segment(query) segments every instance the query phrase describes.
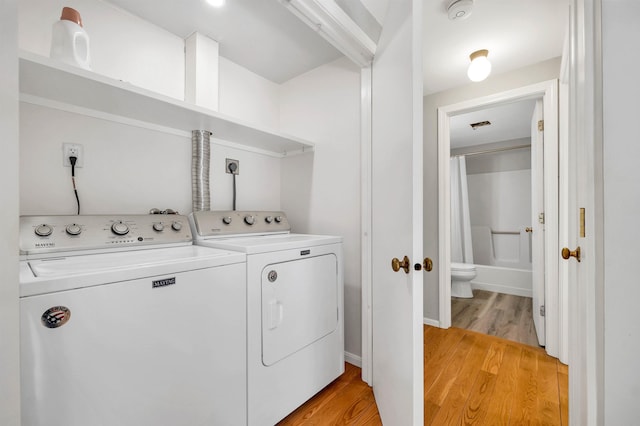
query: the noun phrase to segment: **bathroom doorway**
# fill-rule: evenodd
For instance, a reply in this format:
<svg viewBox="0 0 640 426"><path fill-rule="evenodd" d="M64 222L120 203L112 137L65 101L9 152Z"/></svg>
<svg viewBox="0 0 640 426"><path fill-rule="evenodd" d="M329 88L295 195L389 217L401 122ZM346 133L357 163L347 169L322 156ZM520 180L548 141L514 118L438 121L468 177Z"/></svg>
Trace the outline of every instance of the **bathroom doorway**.
<svg viewBox="0 0 640 426"><path fill-rule="evenodd" d="M533 196L542 175L542 161L532 154L532 146L536 146L537 128L532 128L532 121L537 122L538 99L526 99L457 115L450 117L451 238L452 280L456 281L460 262L475 270L475 277L453 285L451 303L452 326L479 332L534 346L543 345L544 332L539 323L534 324L533 306L538 302L533 300L533 247L540 248L540 241L533 242L533 221L537 207ZM537 255L535 259L537 277L545 264ZM543 236L542 232L536 232L536 236ZM461 292L460 286L468 287Z"/></svg>
<svg viewBox="0 0 640 426"><path fill-rule="evenodd" d="M506 326L513 328L516 316L498 312L513 303L515 312L523 316L525 307L530 308L529 315L537 319L537 332L529 333L529 341L534 345L540 333L543 340L538 341L550 355L557 357L561 336L560 311L567 301L561 299L562 292L558 292L558 206L557 202L558 180L557 172L558 142L558 82L553 80L457 104L439 108L438 114L439 184L440 213L439 218L439 231L444 237L440 249L440 324L445 327L452 326L452 314L465 310L473 317L484 312L489 314L483 325L495 334L497 326L491 325L490 317L502 316ZM471 206L481 216L475 218L469 233L478 259L473 262L477 269L477 277L472 280L472 287L479 296L469 303L481 306L462 306L451 298L452 227L451 174L456 167L451 165L451 154L469 159L468 171L472 177L468 183ZM531 137L505 136L492 140L482 140L470 145L454 140L457 121L473 118L469 124L483 122L481 111L519 108L528 111L524 116L531 127L537 127L539 120L544 140L544 151L536 155L536 142L531 156ZM531 168L544 158L544 181L536 178ZM539 107L542 120L534 118L535 104ZM466 133L477 134L486 129L472 128ZM509 190L505 194L498 190L501 186ZM539 193L541 202L536 199L535 193ZM539 238L537 244L534 240L536 234ZM540 284L536 289L536 276Z"/></svg>

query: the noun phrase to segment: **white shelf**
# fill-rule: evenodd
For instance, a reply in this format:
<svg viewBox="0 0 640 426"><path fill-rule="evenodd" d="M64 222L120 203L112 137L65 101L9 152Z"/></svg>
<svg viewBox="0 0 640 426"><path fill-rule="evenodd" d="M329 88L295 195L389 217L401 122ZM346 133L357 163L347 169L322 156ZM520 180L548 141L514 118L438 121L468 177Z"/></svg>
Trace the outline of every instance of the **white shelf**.
<svg viewBox="0 0 640 426"><path fill-rule="evenodd" d="M20 91L21 101L33 103L108 119L127 124L140 125L154 129L162 129L190 136L192 130L208 130L212 132L212 138L229 142L233 145L246 148L252 151L270 153L283 156L314 150L314 143L256 126L235 118L122 82L24 51L20 55Z"/></svg>

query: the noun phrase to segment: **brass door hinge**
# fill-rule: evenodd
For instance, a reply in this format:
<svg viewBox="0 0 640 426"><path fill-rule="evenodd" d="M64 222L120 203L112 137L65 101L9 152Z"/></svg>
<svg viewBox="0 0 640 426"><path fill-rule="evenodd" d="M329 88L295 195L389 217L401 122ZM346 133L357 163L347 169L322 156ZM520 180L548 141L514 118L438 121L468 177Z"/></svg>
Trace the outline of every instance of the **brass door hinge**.
<svg viewBox="0 0 640 426"><path fill-rule="evenodd" d="M544 120L539 120L538 123L538 131L544 131Z"/></svg>

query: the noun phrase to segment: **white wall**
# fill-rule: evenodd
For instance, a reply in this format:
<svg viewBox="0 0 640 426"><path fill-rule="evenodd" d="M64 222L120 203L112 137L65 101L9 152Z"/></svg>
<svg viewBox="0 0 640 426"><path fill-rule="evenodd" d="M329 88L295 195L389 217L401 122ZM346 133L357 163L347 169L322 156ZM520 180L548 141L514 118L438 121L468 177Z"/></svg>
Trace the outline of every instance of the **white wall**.
<svg viewBox="0 0 640 426"><path fill-rule="evenodd" d="M340 235L344 237L345 307L345 351L359 357L361 353L361 309L360 246L360 162L360 70L346 59L340 59L295 78L281 86L281 130L316 142L315 152L295 157L285 158L282 165L282 207L287 212L294 232Z"/></svg>
<svg viewBox="0 0 640 426"><path fill-rule="evenodd" d="M97 0L19 0L19 45L21 49L49 57L52 25L59 19L63 6L71 7L79 11L83 21L84 28L89 36L92 71L179 99L184 99L184 40L158 27L119 9L109 3Z"/></svg>
<svg viewBox="0 0 640 426"><path fill-rule="evenodd" d="M640 153L637 124L640 113L640 87L637 83L637 70L640 66L639 55L630 54L625 47L631 42L640 42L640 27L637 22L637 17L640 13L640 2L633 0L603 0L602 5L604 124L603 145L604 165L604 409L605 425L638 424L640 417L637 406L640 399L640 370L638 366L638 354L640 350L640 311L637 305L640 298L640 288L634 267L638 262L638 238L637 221L640 216L640 171L637 164Z"/></svg>
<svg viewBox="0 0 640 426"><path fill-rule="evenodd" d="M84 167L76 169L76 180L83 214L102 214L113 213L145 214L153 207L162 209L171 208L185 214L191 212L191 142L190 138L120 124L29 104L21 103L20 114L20 213L24 215L33 214L75 214L76 204L70 181L70 167L62 167L62 142L81 143L84 148ZM226 157L240 160L240 174L237 178L237 209L280 209L280 159L211 144L210 187L212 209L230 209L232 205L232 177L224 171Z"/></svg>
<svg viewBox="0 0 640 426"><path fill-rule="evenodd" d="M64 6L72 7L80 12L85 29L90 37L92 66L94 72L178 99L184 100L185 82L185 44L183 39L165 30L139 18L105 1L97 0L19 0L19 45L21 49L49 57L52 25L57 21ZM274 129L278 128L278 116L279 106L278 85L220 56L219 61L219 112L244 120L254 125Z"/></svg>
<svg viewBox="0 0 640 426"><path fill-rule="evenodd" d="M271 129L278 129L279 123L279 92L280 86L220 56L219 65L220 86L219 91L219 111L230 116L239 117L257 126L261 126Z"/></svg>
<svg viewBox="0 0 640 426"><path fill-rule="evenodd" d="M151 208L171 208L185 214L191 212L191 136L178 136L21 103L20 186L20 214L73 214L76 210L70 179L70 169L62 166L62 142L72 142L84 145L85 165L77 171L77 183L81 201L82 213L146 213ZM20 48L48 57L52 27L64 5L74 7L81 13L85 28L90 36L94 71L180 99L184 99L184 41L175 35L99 0L75 0L68 2L41 0L19 0ZM224 172L225 157L240 160L237 203L237 209L280 209L280 162L278 158L231 148L213 143L211 147L211 208L229 210L232 206L232 177ZM279 117L279 86L225 59L220 57L220 112L261 127L277 130Z"/></svg>
<svg viewBox="0 0 640 426"><path fill-rule="evenodd" d="M560 58L555 58L534 65L510 72L491 76L483 82L471 84L430 95L424 97L424 201L424 255L432 258L434 262L434 269L430 274L425 274L424 303L424 318L437 321L439 317L438 296L438 234L438 200L437 108L521 87L535 83L558 78L560 69Z"/></svg>
<svg viewBox="0 0 640 426"><path fill-rule="evenodd" d="M19 332L18 251L18 151L19 144L18 135L18 114L17 5L15 0L0 1L0 112L0 128L2 132L2 155L0 155L0 181L2 185L0 192L0 221L3 225L0 230L0 312L0 424L8 426L20 426Z"/></svg>

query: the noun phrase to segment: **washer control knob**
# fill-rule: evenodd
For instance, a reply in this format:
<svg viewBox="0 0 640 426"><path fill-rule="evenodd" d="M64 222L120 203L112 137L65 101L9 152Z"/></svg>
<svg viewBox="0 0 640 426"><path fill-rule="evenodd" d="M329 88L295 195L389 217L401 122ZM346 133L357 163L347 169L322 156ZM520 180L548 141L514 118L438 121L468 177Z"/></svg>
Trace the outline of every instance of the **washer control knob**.
<svg viewBox="0 0 640 426"><path fill-rule="evenodd" d="M248 215L244 217L244 221L246 224L251 226L252 225L255 223L255 217L251 215Z"/></svg>
<svg viewBox="0 0 640 426"><path fill-rule="evenodd" d="M271 216L266 216L265 218L265 222L269 224L271 224L273 221L273 217Z"/></svg>
<svg viewBox="0 0 640 426"><path fill-rule="evenodd" d="M51 235L53 230L51 226L46 224L40 224L42 225L38 225L35 229L35 234L39 236L44 237Z"/></svg>
<svg viewBox="0 0 640 426"><path fill-rule="evenodd" d="M231 224L232 220L233 219L229 216L225 216L227 217L223 217L222 220L225 225L227 225Z"/></svg>
<svg viewBox="0 0 640 426"><path fill-rule="evenodd" d="M75 224L71 224L66 227L66 233L73 236L79 235L82 231L81 227L77 224L73 223Z"/></svg>
<svg viewBox="0 0 640 426"><path fill-rule="evenodd" d="M281 223L283 219L282 216L276 216L275 219L276 223Z"/></svg>
<svg viewBox="0 0 640 426"><path fill-rule="evenodd" d="M171 226L174 231L180 231L182 228L182 223L177 221L174 221Z"/></svg>
<svg viewBox="0 0 640 426"><path fill-rule="evenodd" d="M164 230L164 224L157 222L158 223L154 223L153 226L152 226L155 231L160 232Z"/></svg>
<svg viewBox="0 0 640 426"><path fill-rule="evenodd" d="M126 235L129 231L129 226L124 223L120 221L121 222L116 222L112 224L111 228L112 232L118 235Z"/></svg>

